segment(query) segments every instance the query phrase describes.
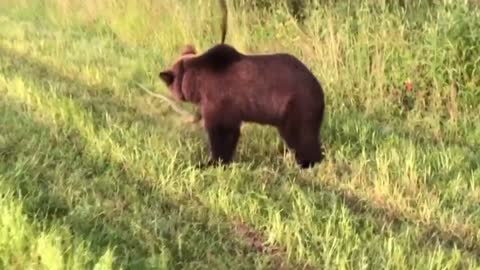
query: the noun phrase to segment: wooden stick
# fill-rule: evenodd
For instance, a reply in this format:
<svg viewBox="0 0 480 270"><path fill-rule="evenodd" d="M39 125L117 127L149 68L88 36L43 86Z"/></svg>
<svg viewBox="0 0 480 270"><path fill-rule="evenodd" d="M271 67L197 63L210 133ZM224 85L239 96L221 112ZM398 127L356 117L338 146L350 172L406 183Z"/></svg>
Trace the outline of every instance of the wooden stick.
<svg viewBox="0 0 480 270"><path fill-rule="evenodd" d="M158 93L154 93L141 84L137 82L135 83L143 90L149 94L154 97L159 98L163 100L169 104L172 108L173 110L182 115L187 116L193 116L193 114L187 111L182 109L172 100L166 96L162 94Z"/></svg>

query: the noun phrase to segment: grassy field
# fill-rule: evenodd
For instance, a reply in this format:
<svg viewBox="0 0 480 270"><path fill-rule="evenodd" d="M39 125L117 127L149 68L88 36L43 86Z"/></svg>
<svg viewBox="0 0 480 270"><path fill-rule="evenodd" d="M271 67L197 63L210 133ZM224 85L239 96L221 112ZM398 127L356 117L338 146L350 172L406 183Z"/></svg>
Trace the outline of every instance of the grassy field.
<svg viewBox="0 0 480 270"><path fill-rule="evenodd" d="M404 5L384 3L393 1L341 1L331 4L308 4L304 19L298 22L283 5L252 9L251 1L242 0L236 9L231 3L227 41L244 53L283 51L293 53L310 66L326 90L327 114L322 133L327 153L324 162L311 170L298 170L291 153L279 151L280 140L274 128L250 124L244 125L234 164L226 168L198 169L194 164L207 160L206 136L200 126L188 124L160 100L145 94L134 82L139 82L158 92L168 93L156 74L172 62L185 44L192 43L202 52L220 40L220 12L217 1L135 0L0 0L0 269L233 269L480 269L480 7L473 1L403 1Z"/></svg>

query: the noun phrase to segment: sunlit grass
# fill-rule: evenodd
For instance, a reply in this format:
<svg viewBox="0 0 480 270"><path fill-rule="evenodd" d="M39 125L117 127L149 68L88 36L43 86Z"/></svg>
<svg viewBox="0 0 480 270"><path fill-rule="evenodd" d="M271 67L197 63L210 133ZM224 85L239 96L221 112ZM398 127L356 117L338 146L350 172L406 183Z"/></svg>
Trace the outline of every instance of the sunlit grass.
<svg viewBox="0 0 480 270"><path fill-rule="evenodd" d="M313 170L299 171L290 153L279 151L280 139L272 127L245 125L234 164L226 168L199 169L194 165L208 158L205 134L200 127L187 125L164 104L144 94L133 82L138 81L167 94L157 77L159 69L170 64L183 44L192 43L201 51L219 41L217 1L38 1L3 1L0 5L0 210L2 214L0 261L1 268L86 269L119 269L226 268L245 269L260 268L371 269L478 269L480 252L480 158L477 152L480 146L479 113L480 89L479 26L480 12L474 7L441 3L428 6L410 2L405 8L365 1L354 4L311 5L305 21L298 23L281 5L269 10L255 9L241 10L231 7L228 42L245 52L289 51L309 65L325 87L327 99L327 118L321 134L328 150L326 160ZM413 82L413 91L406 90L406 82Z"/></svg>

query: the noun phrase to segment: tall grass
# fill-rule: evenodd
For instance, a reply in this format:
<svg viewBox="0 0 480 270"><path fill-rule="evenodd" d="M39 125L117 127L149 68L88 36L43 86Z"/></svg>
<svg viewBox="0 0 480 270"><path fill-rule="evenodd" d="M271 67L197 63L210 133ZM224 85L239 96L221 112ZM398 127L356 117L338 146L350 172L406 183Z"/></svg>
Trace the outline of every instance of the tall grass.
<svg viewBox="0 0 480 270"><path fill-rule="evenodd" d="M478 269L480 249L480 159L477 152L480 147L480 12L477 1L305 1L305 6L294 9L295 1L227 1L230 9L227 42L245 53L290 52L304 61L320 79L326 93L327 117L321 133L328 152L324 163L310 171L298 171L290 154L277 151L278 136L273 128L248 125L243 129L235 163L227 168L198 169L194 165L208 156L203 130L186 126L161 103L141 94L134 80L166 92L157 75L159 70L171 64L185 44L194 44L200 52L220 41L220 9L216 0L183 1L117 0L6 0L0 1L0 246L1 268L96 269L251 268L378 269Z"/></svg>
<svg viewBox="0 0 480 270"><path fill-rule="evenodd" d="M95 269L112 269L113 254L111 250L106 250L105 254L98 259L93 256L89 251L87 246L73 237L66 228L62 226L58 226L53 229L43 231L36 223L31 223L25 215L22 204L18 202L10 192L6 193L2 192L0 199L0 266L5 269L84 269L89 265L93 265Z"/></svg>

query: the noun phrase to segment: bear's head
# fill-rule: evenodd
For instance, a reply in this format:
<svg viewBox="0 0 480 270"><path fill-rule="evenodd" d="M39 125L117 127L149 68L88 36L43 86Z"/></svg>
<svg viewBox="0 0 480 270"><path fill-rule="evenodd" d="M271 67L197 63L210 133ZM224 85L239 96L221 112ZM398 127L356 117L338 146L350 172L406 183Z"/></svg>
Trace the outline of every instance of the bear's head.
<svg viewBox="0 0 480 270"><path fill-rule="evenodd" d="M185 61L192 57L196 56L196 51L194 47L188 44L183 50L179 59L174 63L172 67L162 71L158 74L160 78L170 90L177 100L184 101L189 101L189 92L193 89L186 89L186 86L184 84L184 79L186 71L185 68Z"/></svg>

